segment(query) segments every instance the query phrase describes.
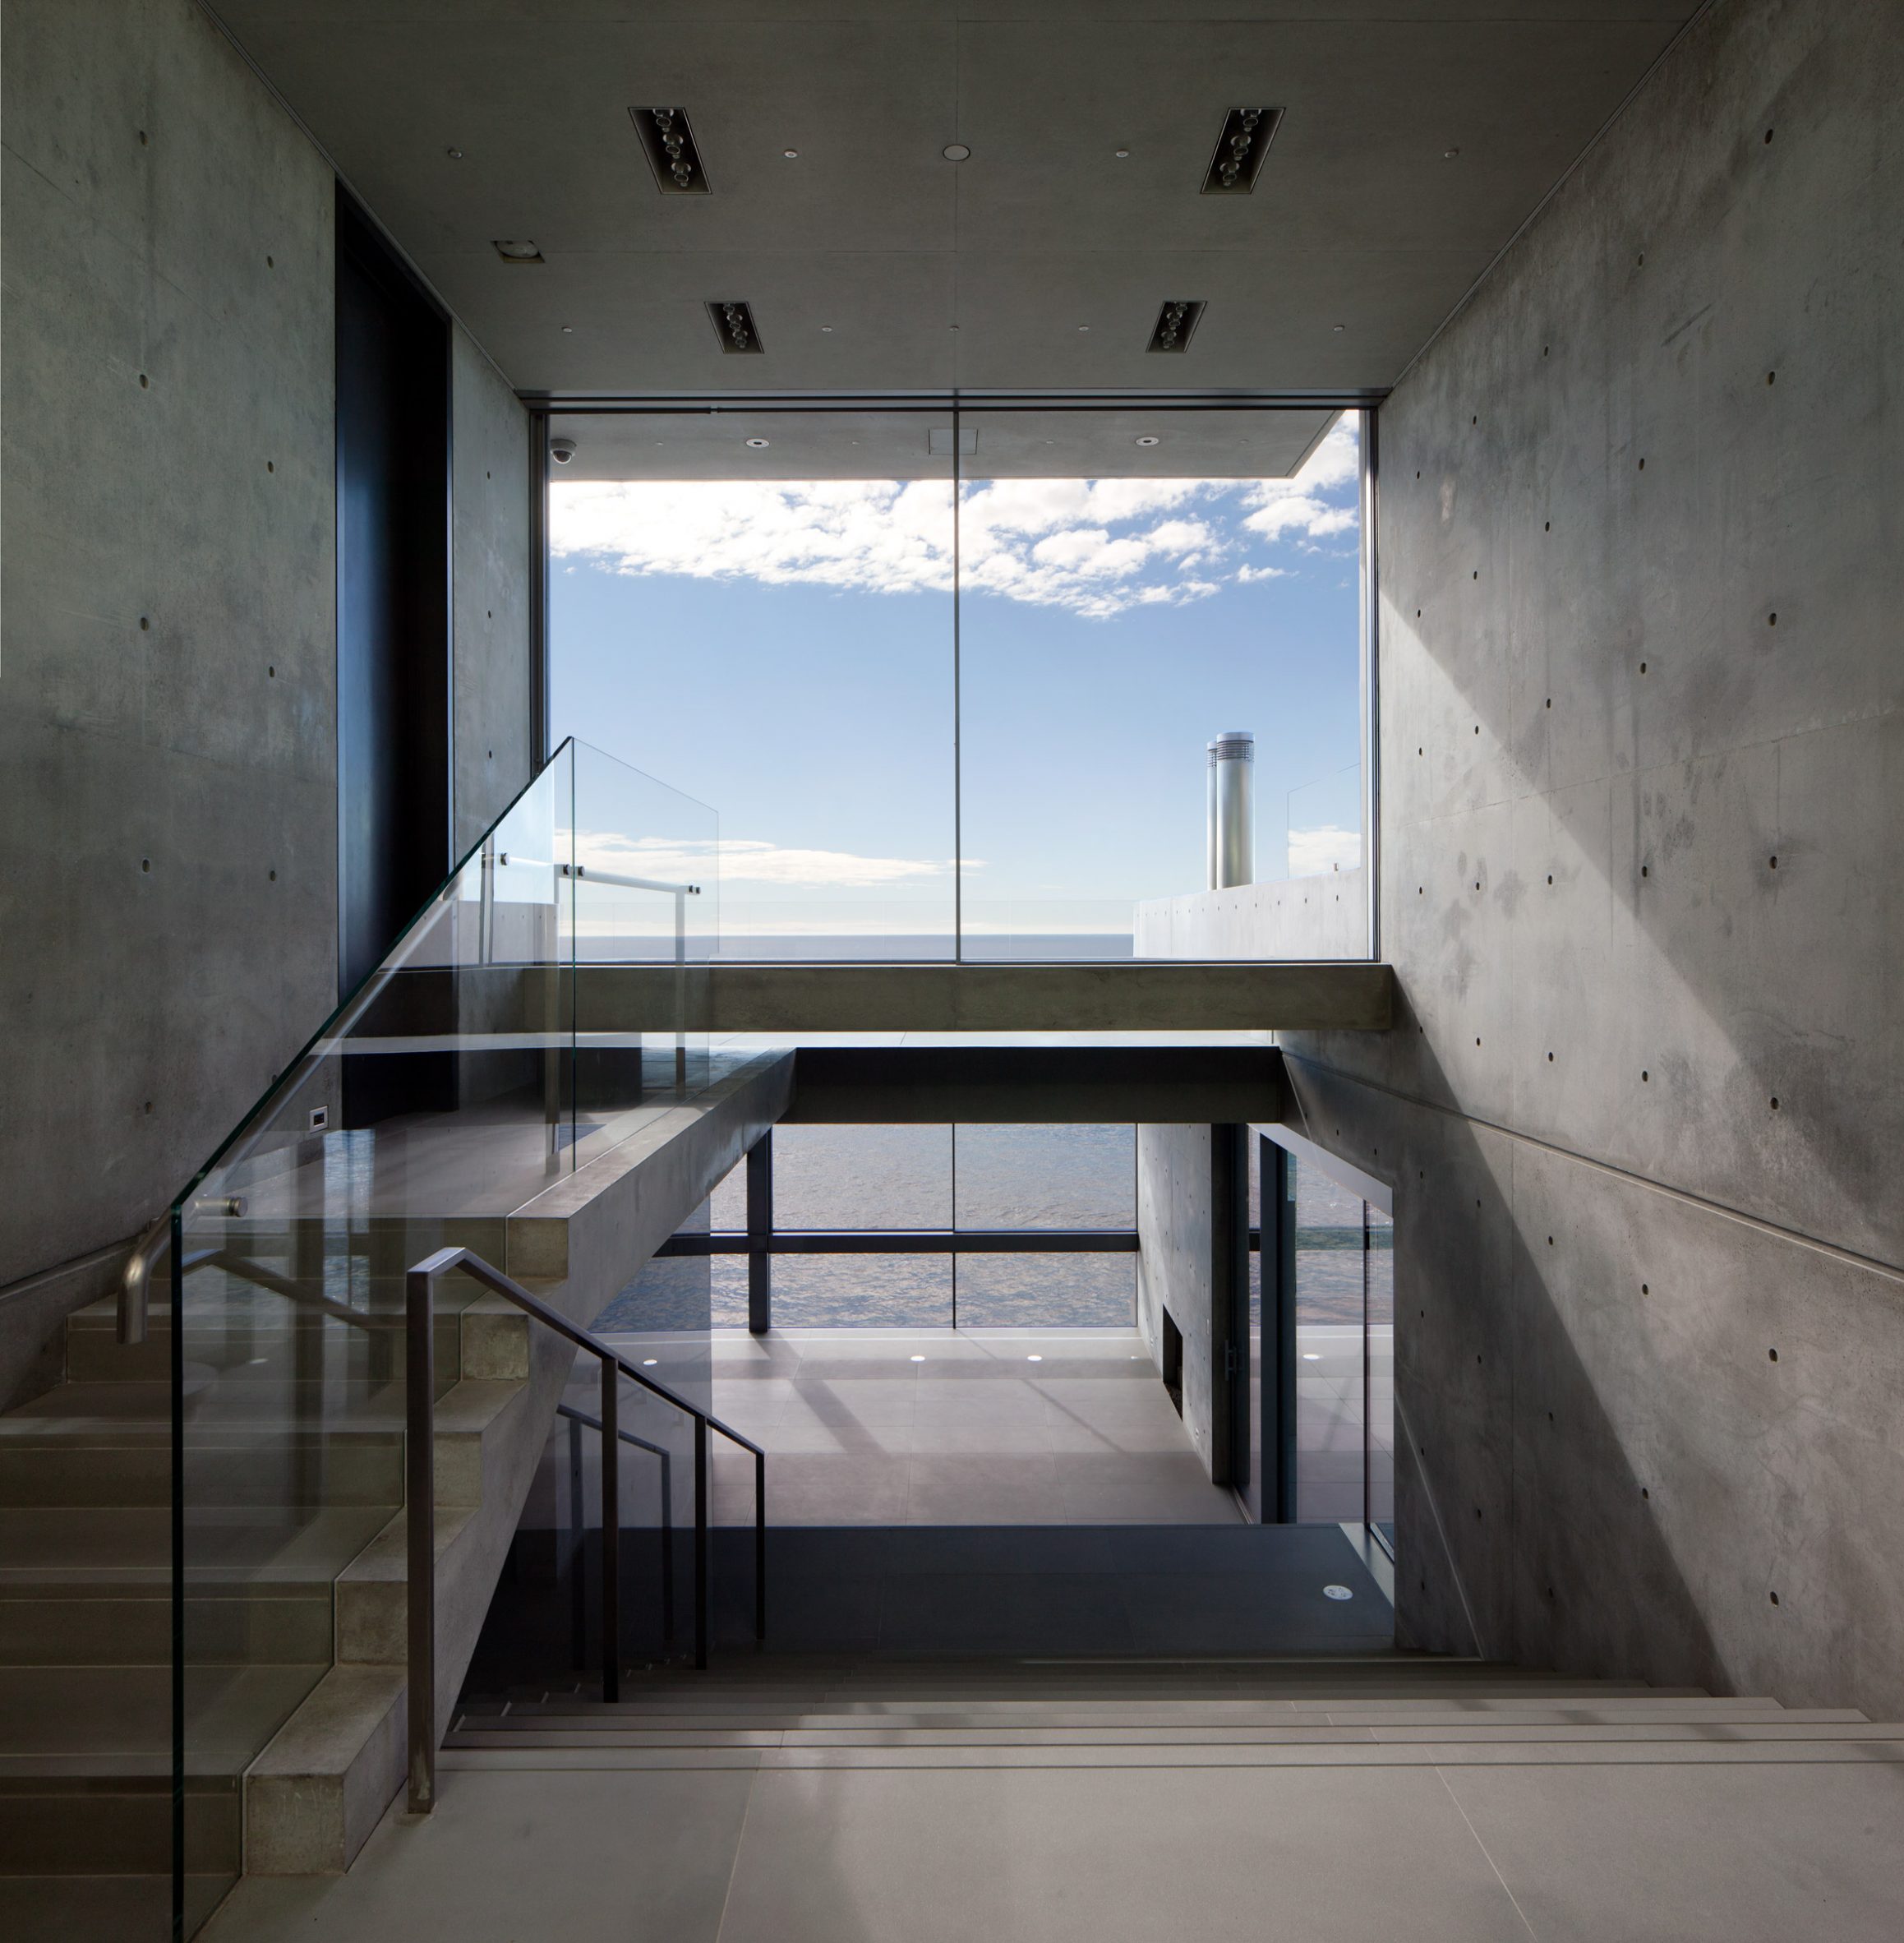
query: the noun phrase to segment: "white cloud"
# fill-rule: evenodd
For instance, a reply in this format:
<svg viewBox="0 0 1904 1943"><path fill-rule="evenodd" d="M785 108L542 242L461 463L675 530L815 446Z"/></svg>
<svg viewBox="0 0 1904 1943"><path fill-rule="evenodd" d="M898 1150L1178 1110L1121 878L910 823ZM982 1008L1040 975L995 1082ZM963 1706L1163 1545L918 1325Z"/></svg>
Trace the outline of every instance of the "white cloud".
<svg viewBox="0 0 1904 1943"><path fill-rule="evenodd" d="M1247 584L1287 576L1290 570L1277 567L1257 567L1245 564L1238 571L1234 577L1238 583Z"/></svg>
<svg viewBox="0 0 1904 1943"><path fill-rule="evenodd" d="M1362 848L1360 831L1330 825L1289 829L1288 838L1289 866L1291 877L1302 877L1355 868L1360 864Z"/></svg>
<svg viewBox="0 0 1904 1943"><path fill-rule="evenodd" d="M967 487L961 507L961 567L966 589L1104 619L1135 607L1188 602L1219 591L1207 570L1238 545L1310 542L1354 528L1353 505L1330 503L1357 475L1354 431L1345 419L1326 436L1294 480L1020 479L980 482ZM625 575L667 574L891 593L950 591L952 583L951 483L943 481L831 481L559 482L551 487L552 547L557 555L588 556ZM1247 583L1288 570L1245 567L1234 578Z"/></svg>
<svg viewBox="0 0 1904 1943"><path fill-rule="evenodd" d="M877 857L823 849L786 847L761 840L629 838L610 833L580 832L576 848L585 870L673 883L698 881L717 871L722 884L756 884L805 888L860 889L918 882L946 875L952 868L950 860ZM966 859L967 869L983 868L977 860Z"/></svg>

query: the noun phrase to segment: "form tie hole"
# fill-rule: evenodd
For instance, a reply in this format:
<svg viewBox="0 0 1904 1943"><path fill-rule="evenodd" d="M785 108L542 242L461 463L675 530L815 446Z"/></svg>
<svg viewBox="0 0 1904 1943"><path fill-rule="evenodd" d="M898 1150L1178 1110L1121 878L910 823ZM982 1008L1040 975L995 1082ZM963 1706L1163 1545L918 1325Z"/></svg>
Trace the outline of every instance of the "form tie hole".
<svg viewBox="0 0 1904 1943"><path fill-rule="evenodd" d="M1775 1347L1768 1350L1768 1358L1772 1363L1776 1364L1778 1360L1778 1353Z"/></svg>

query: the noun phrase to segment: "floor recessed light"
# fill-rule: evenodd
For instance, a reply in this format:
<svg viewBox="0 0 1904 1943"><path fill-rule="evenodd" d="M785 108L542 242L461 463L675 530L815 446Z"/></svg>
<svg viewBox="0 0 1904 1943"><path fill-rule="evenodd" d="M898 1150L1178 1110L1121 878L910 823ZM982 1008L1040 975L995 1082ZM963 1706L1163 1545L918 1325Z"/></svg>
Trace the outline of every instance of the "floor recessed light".
<svg viewBox="0 0 1904 1943"><path fill-rule="evenodd" d="M1314 1361L1321 1359L1319 1354L1312 1352L1303 1352L1302 1357L1302 1360Z"/></svg>
<svg viewBox="0 0 1904 1943"><path fill-rule="evenodd" d="M1127 148L1119 148L1114 151L1115 158L1121 159L1129 158L1131 152Z"/></svg>
<svg viewBox="0 0 1904 1943"><path fill-rule="evenodd" d="M643 1367L655 1367L658 1359L652 1358L643 1359Z"/></svg>
<svg viewBox="0 0 1904 1943"><path fill-rule="evenodd" d="M1459 150L1456 147L1451 147L1444 150L1444 159L1453 159L1459 156Z"/></svg>
<svg viewBox="0 0 1904 1943"><path fill-rule="evenodd" d="M1044 1359L1041 1355L1034 1353L1027 1355L1026 1359L1027 1362L1038 1363Z"/></svg>
<svg viewBox="0 0 1904 1943"><path fill-rule="evenodd" d="M505 262L514 265L538 265L543 263L545 260L537 244L530 239L496 239L492 246L497 254Z"/></svg>
<svg viewBox="0 0 1904 1943"><path fill-rule="evenodd" d="M769 444L769 441L763 437L750 437L745 441L748 448L754 450L768 449Z"/></svg>
<svg viewBox="0 0 1904 1943"><path fill-rule="evenodd" d="M791 159L798 158L799 152L796 149L790 147L783 150L782 153L785 159Z"/></svg>
<svg viewBox="0 0 1904 1943"><path fill-rule="evenodd" d="M821 326L820 329L823 334L831 334L834 327L829 326Z"/></svg>
<svg viewBox="0 0 1904 1943"><path fill-rule="evenodd" d="M1353 1594L1349 1588L1338 1584L1330 1584L1324 1587L1324 1595L1332 1600L1344 1601L1353 1599Z"/></svg>
<svg viewBox="0 0 1904 1943"><path fill-rule="evenodd" d="M1134 441L1137 445L1142 447L1155 447L1160 442L1159 437L1155 435L1145 435L1137 437Z"/></svg>
<svg viewBox="0 0 1904 1943"><path fill-rule="evenodd" d="M955 162L961 162L970 158L971 151L966 145L957 142L946 145L942 152L945 159Z"/></svg>
<svg viewBox="0 0 1904 1943"><path fill-rule="evenodd" d="M916 1354L911 1356L909 1360L915 1364L921 1364L926 1359L924 1355Z"/></svg>
<svg viewBox="0 0 1904 1943"><path fill-rule="evenodd" d="M447 158L452 159L461 159L463 156L463 151L459 148L450 147L445 150Z"/></svg>
<svg viewBox="0 0 1904 1943"><path fill-rule="evenodd" d="M1345 331L1345 325L1338 322L1332 326L1333 332L1340 333Z"/></svg>

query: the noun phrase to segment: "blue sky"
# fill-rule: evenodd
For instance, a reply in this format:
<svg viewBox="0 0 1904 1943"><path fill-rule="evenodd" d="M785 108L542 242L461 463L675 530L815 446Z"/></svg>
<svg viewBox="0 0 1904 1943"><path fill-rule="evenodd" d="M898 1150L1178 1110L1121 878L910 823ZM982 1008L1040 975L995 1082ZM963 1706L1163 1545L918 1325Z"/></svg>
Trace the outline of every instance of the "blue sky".
<svg viewBox="0 0 1904 1943"><path fill-rule="evenodd" d="M968 481L961 502L961 734L967 922L1039 930L1117 929L1130 902L1202 888L1205 743L1221 730L1248 729L1257 737L1258 876L1284 875L1288 795L1296 874L1355 861L1358 700L1354 426L1345 419L1295 481ZM950 923L954 843L950 487L941 482L556 483L551 493L554 723L718 810L723 930L944 930ZM650 869L667 870L671 830L649 837Z"/></svg>

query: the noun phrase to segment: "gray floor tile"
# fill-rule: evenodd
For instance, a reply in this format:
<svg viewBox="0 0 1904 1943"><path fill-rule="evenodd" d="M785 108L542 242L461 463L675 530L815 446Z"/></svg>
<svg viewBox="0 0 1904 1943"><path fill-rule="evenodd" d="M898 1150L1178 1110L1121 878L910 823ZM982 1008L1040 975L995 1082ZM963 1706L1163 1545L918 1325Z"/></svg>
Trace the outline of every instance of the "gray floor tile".
<svg viewBox="0 0 1904 1943"><path fill-rule="evenodd" d="M753 1776L747 1773L446 1772L437 1809L428 1819L390 1815L374 1833L350 1874L342 1877L244 1878L203 1936L205 1943L407 1943L422 1938L454 1938L457 1943L714 1943Z"/></svg>
<svg viewBox="0 0 1904 1943"><path fill-rule="evenodd" d="M1527 1943L1525 1929L1439 1779L1430 1772L1247 1770L1155 1772L1068 1770L764 1772L756 1782L720 1943L1150 1943L1179 1936L1246 1942L1360 1943L1399 1936L1415 1943Z"/></svg>
<svg viewBox="0 0 1904 1943"><path fill-rule="evenodd" d="M1791 1943L1829 1937L1833 1943L1892 1943L1904 1934L1904 1769L1882 1765L1662 1765L1444 1770L1449 1785L1542 1943Z"/></svg>

